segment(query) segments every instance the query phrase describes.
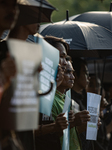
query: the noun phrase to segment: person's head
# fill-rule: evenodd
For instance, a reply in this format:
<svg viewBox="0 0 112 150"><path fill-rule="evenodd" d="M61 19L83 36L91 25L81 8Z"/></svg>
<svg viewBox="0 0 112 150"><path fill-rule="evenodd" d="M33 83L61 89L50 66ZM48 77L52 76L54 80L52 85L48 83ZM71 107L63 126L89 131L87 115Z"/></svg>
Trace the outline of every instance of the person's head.
<svg viewBox="0 0 112 150"><path fill-rule="evenodd" d="M39 28L39 24L37 23L33 24L32 24L20 26L16 26L11 30L9 34L9 38L14 38L26 40L28 36L28 35L32 35L36 33L37 32Z"/></svg>
<svg viewBox="0 0 112 150"><path fill-rule="evenodd" d="M74 86L78 87L78 90L82 90L86 88L89 82L89 71L88 70L86 61L80 58L74 58L73 61L73 67L75 71L74 73L75 77Z"/></svg>
<svg viewBox="0 0 112 150"><path fill-rule="evenodd" d="M67 89L71 89L73 87L74 81L75 78L73 74L74 70L72 66L72 65L71 61L67 61L66 69L65 70L64 74L64 78L59 88L57 89L61 91L62 89L62 91Z"/></svg>
<svg viewBox="0 0 112 150"><path fill-rule="evenodd" d="M1 35L3 31L11 28L14 24L14 22L16 22L18 12L17 5L17 0L0 0L0 27Z"/></svg>
<svg viewBox="0 0 112 150"><path fill-rule="evenodd" d="M31 24L23 26L25 29L26 30L29 32L29 35L33 35L38 31L40 26L39 23L34 23L36 24Z"/></svg>
<svg viewBox="0 0 112 150"><path fill-rule="evenodd" d="M101 82L99 78L95 76L91 76L89 82L88 89L87 87L87 92L89 92L93 93L100 94L101 86Z"/></svg>
<svg viewBox="0 0 112 150"><path fill-rule="evenodd" d="M44 39L50 44L59 50L60 54L60 59L59 63L64 70L66 69L67 62L66 59L67 53L69 49L69 46L64 39L55 37L53 36L45 36Z"/></svg>

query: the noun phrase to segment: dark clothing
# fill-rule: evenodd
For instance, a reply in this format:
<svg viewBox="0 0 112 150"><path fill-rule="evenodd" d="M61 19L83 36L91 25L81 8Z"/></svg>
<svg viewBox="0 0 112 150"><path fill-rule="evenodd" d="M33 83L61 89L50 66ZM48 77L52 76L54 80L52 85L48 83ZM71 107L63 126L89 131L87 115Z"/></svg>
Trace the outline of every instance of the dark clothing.
<svg viewBox="0 0 112 150"><path fill-rule="evenodd" d="M86 108L83 104L84 95L83 97L83 95L76 92L72 90L71 91L71 98L79 104L80 110L81 111L86 109Z"/></svg>
<svg viewBox="0 0 112 150"><path fill-rule="evenodd" d="M7 46L6 41L2 41L4 42L0 42L0 64L1 66L1 62L7 57L8 50Z"/></svg>
<svg viewBox="0 0 112 150"><path fill-rule="evenodd" d="M6 130L2 130L1 134L2 133L1 139L2 137L2 141L4 141L2 145L2 150L34 150L34 147L31 147L35 144L33 143L34 141L32 135L33 135L32 131L26 131L18 132ZM30 139L29 137L30 135Z"/></svg>
<svg viewBox="0 0 112 150"><path fill-rule="evenodd" d="M86 110L86 108L83 103L84 101L85 96L84 98L85 95L80 94L76 92L73 90L71 90L71 98L79 104L80 110L81 111ZM93 150L93 144L90 140L86 140L86 132L84 132L80 134L80 136L82 147L83 150Z"/></svg>
<svg viewBox="0 0 112 150"><path fill-rule="evenodd" d="M18 135L18 136L23 146L24 150L34 150L34 142L33 131L32 130L30 131L20 131L15 133Z"/></svg>
<svg viewBox="0 0 112 150"><path fill-rule="evenodd" d="M61 150L60 138L59 137L56 133L51 133L47 134L38 136L35 135L35 146L36 150L46 150L44 149L49 150ZM50 117L49 117L45 115L40 113L40 123L38 124L43 125L50 124L54 122L51 115Z"/></svg>
<svg viewBox="0 0 112 150"><path fill-rule="evenodd" d="M104 110L104 119L106 120L104 120L107 126L108 125L111 123L112 117L112 104L111 107L108 108ZM108 146L108 150L112 150L112 131L111 134L110 132L111 136L109 140Z"/></svg>
<svg viewBox="0 0 112 150"><path fill-rule="evenodd" d="M102 120L101 119L102 124L99 129L98 132L97 137L97 141L94 141L94 149L97 150L108 150L108 144L109 144L106 134L106 129L105 122ZM111 148L112 150L112 147Z"/></svg>

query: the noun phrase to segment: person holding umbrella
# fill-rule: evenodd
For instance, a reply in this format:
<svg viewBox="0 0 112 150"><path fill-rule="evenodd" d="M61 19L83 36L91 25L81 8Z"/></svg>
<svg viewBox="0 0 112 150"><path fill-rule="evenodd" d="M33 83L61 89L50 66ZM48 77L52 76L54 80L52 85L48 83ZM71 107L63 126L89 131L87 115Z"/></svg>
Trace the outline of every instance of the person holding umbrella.
<svg viewBox="0 0 112 150"><path fill-rule="evenodd" d="M34 148L33 139L33 135L32 130L30 133L30 131L28 132L18 132L16 135L14 134L16 142L16 144L12 142L12 144L11 145L11 141L7 146L9 146L6 148L10 149L11 148L12 150L12 145L13 144L17 146L17 148L23 150L23 149L27 150L25 149L33 150ZM33 34L32 35L37 32L37 29L39 29L38 22L38 21L42 21L41 20L36 18L38 20L34 21L33 19L34 23L30 25L26 25L25 23L25 25L20 27L21 22L18 26L17 26L12 30L11 31L10 37L23 40L26 40L29 34ZM16 69L15 64L13 59L13 66L11 66L11 62L5 62L5 60L7 56L6 56L8 51L7 50L6 48L4 52L5 53L4 56L5 54L4 58L5 57L3 61L4 63L4 65L3 65L6 71L9 71L9 67L8 69L7 66L8 64L14 71L13 70L13 75L15 75L16 71ZM14 7L16 3L16 0L14 0L14 4L12 0L9 2L8 0L5 0L6 3L7 4L7 8L10 3L11 2L11 8L9 7L11 10L13 4ZM52 11L47 16L47 17L49 16L50 18L50 15ZM48 19L46 18L47 21L51 20L48 18ZM1 3L2 3L5 1L4 0L2 0ZM10 14L9 19L12 17ZM10 80L11 74L8 79ZM19 137L19 141L18 138L16 138L16 136ZM40 9L40 8L37 9L40 11ZM39 70L37 71L40 71L40 67ZM38 2L39 4L41 3L39 2ZM41 13L39 12L39 13L40 15ZM26 24L31 24L29 23L28 23ZM10 29L8 28L7 28L5 29ZM3 147L2 147L3 149L5 148ZM18 23L17 21L17 23L16 26ZM25 7L27 7L26 5ZM4 43L3 41L2 43ZM48 3L47 4L48 6ZM51 5L50 6L51 8ZM40 19L40 16L39 17ZM19 18L20 20L20 17ZM25 21L25 18L24 19ZM7 133L6 134L7 136Z"/></svg>
<svg viewBox="0 0 112 150"><path fill-rule="evenodd" d="M15 26L10 32L8 38L11 38L21 40L26 41L26 40L28 37L28 35L32 35L36 33L39 29L39 24L37 23L28 25L20 26ZM30 150L34 149L33 133L33 131L29 130L31 131L26 131L16 132L16 136L19 137L20 140L24 149L25 150ZM42 68L40 67L42 66L40 66L37 71L40 72Z"/></svg>
<svg viewBox="0 0 112 150"><path fill-rule="evenodd" d="M7 0L0 0L0 15L1 13L0 20L0 36L1 36L4 30L12 29L16 23L17 26L32 24L43 22L50 22L51 20L51 14L54 9L55 11L55 8L49 3L45 0L42 1L42 2L38 0L37 1L27 0L10 0L10 2ZM1 45L0 49L2 52L0 56L2 61L1 65L2 69L1 76L1 80L2 92L4 91L7 86L7 83L5 86L5 83L9 81L11 76L12 77L14 76L16 71L15 67L14 60L13 61L7 53L7 59L6 57L6 53L4 49L4 43L1 43ZM24 36L26 36L27 36L27 32L26 35L24 32ZM19 11L19 15L18 17L18 13ZM3 61L4 56L5 58ZM32 28L33 29L31 26L30 29ZM33 33L35 32L34 30ZM17 6L18 3L18 7ZM17 8L19 7L19 9ZM2 93L0 94L2 95Z"/></svg>

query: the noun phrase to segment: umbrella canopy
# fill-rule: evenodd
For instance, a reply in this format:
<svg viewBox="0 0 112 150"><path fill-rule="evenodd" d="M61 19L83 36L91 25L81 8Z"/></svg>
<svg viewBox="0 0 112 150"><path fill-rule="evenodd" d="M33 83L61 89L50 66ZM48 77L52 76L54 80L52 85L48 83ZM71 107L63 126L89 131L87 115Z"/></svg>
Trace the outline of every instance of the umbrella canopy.
<svg viewBox="0 0 112 150"><path fill-rule="evenodd" d="M17 25L24 25L36 23L45 22L51 22L51 15L54 9L55 10L56 10L55 7L54 7L49 3L45 0L18 0L19 7L20 13L18 18Z"/></svg>
<svg viewBox="0 0 112 150"><path fill-rule="evenodd" d="M102 27L94 24L82 22L74 21L63 21L61 22L52 24L46 27L40 34L44 36L46 35L50 35L62 38L64 38L69 45L70 46L70 50L69 54L73 57L104 57L112 54L112 32L111 32L105 28Z"/></svg>
<svg viewBox="0 0 112 150"><path fill-rule="evenodd" d="M71 21L75 21L88 22L97 24L102 26L112 31L112 12L104 11L90 11L92 12L87 12L77 15L72 16L68 19Z"/></svg>

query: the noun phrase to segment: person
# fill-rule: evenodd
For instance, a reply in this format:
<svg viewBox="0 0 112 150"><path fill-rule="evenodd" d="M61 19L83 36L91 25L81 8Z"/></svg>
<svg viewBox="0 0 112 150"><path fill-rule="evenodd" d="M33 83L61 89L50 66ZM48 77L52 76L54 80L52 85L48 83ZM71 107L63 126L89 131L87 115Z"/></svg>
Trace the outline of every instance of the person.
<svg viewBox="0 0 112 150"><path fill-rule="evenodd" d="M109 130L110 128L112 132L111 124L112 126L112 123L110 123L107 127L106 124L104 116L103 111L104 110L100 109L100 116L102 124L101 125L98 131L97 137L97 141L94 141L94 149L97 150L108 150L109 141L107 136L109 132ZM100 94L101 86L101 82L99 78L97 76L93 75L90 77L90 81L89 84L87 88L87 92L95 93L96 94ZM104 88L102 93L103 97L104 99L105 97L105 93Z"/></svg>
<svg viewBox="0 0 112 150"><path fill-rule="evenodd" d="M39 28L39 24L37 23L28 25L20 26L15 26L10 32L8 36L8 38L12 38L21 40L26 41L26 40L28 37L28 35L32 35L36 33L37 32ZM33 135L33 131L22 131L20 132L16 132L16 136L18 137L22 144L21 145L23 146L24 150L30 150L34 149L34 144ZM41 69L41 64L37 71L40 72L42 68ZM5 92L5 95L7 91L8 93L8 86L7 89ZM6 49L6 53L8 53L8 49ZM14 69L13 65L12 68ZM3 97L2 100L3 102ZM16 72L15 73L16 75ZM10 89L10 86L9 87Z"/></svg>
<svg viewBox="0 0 112 150"><path fill-rule="evenodd" d="M18 15L18 13L17 0L0 0L0 15L1 13L0 18L0 37L1 37L4 31L8 29L11 29L14 25L16 22ZM1 101L2 95L5 88L7 88L7 84L6 86L5 83L8 82L10 77L14 76L16 71L15 66L14 60L8 55L10 54L7 54L7 57L3 59L4 55L4 47L0 41L0 103ZM0 139L0 145L1 145L0 147L2 147L3 143L2 139L1 141ZM2 130L1 128L0 137L2 136Z"/></svg>
<svg viewBox="0 0 112 150"><path fill-rule="evenodd" d="M106 119L105 118L106 126L106 130L108 134L109 143L108 150L111 150L112 146L112 83L107 83L105 86L106 93L106 97L107 101L111 104L110 107L107 107L104 112L105 113L104 116Z"/></svg>
<svg viewBox="0 0 112 150"><path fill-rule="evenodd" d="M60 130L62 131L67 128L68 124L68 123L65 117L64 118L64 113L59 113L57 117L55 121L55 123L52 119L52 117L47 117L43 114L40 114L40 124L39 128L35 131L35 141L36 149L44 150L45 148L50 150L52 149L56 150L58 149L60 150L61 148L59 139L57 135ZM66 58L68 50L69 50L69 46L62 38L58 38L53 36L45 36L44 39L50 44L59 50L60 57L59 61L59 65L60 69L57 76L57 89L63 80L64 76L64 72L66 68L67 63ZM54 146L55 143L55 148Z"/></svg>
<svg viewBox="0 0 112 150"><path fill-rule="evenodd" d="M80 111L86 111L87 105L86 89L89 83L89 72L87 66L87 64L85 60L80 58L76 58L74 59L73 60L73 67L75 71L74 73L75 77L74 85L73 86L71 92L71 96L73 100L79 104L79 107ZM86 140L86 133L83 129L80 133L80 137L83 150L90 150L94 149L94 146L92 141L88 140ZM80 128L79 129L80 131Z"/></svg>
<svg viewBox="0 0 112 150"><path fill-rule="evenodd" d="M28 25L20 26L15 26L10 32L8 36L8 38L16 39L26 41L26 40L28 37L28 35L32 35L36 33L37 32L39 28L39 24L37 23ZM26 131L16 131L15 134L18 138L21 143L22 146L24 150L30 150L34 149L34 141L33 134L33 130L30 130ZM2 99L2 106L4 102L3 101L4 96L8 91L10 87L10 85L5 92ZM41 70L41 66L40 66L37 71L40 72ZM8 48L7 51L8 53Z"/></svg>
<svg viewBox="0 0 112 150"><path fill-rule="evenodd" d="M100 95L101 86L101 82L99 78L94 75L93 75L91 76L90 77L89 84L86 90L88 92L95 93Z"/></svg>
<svg viewBox="0 0 112 150"><path fill-rule="evenodd" d="M60 65L59 69L60 69L58 74L57 77L56 81L57 79L57 87L60 85L63 80L64 76L63 76L65 68L66 68L66 57L69 49L69 45L61 38L57 38L52 36L45 36L44 39L50 44L56 48L60 51L60 54L59 67ZM64 50L62 51L61 49L66 49L66 53Z"/></svg>
<svg viewBox="0 0 112 150"><path fill-rule="evenodd" d="M0 15L1 13L0 18L0 36L1 38L2 34L5 30L13 28L14 24L15 24L18 16L18 13L17 0L9 0L11 1L5 0L0 0ZM7 84L4 84L9 81L9 78L14 76L16 71L14 61L9 55L8 53L7 56L4 60L3 57L4 59L4 44L2 45L1 41L0 43L0 67L1 65L0 74L0 99L2 96L3 92L7 86Z"/></svg>
<svg viewBox="0 0 112 150"><path fill-rule="evenodd" d="M87 64L85 60L79 58L75 58L73 61L73 67L75 71L74 73L75 77L74 85L73 86L71 91L72 97L79 105L80 107L80 111L84 110L86 109L86 105L84 101L86 99L83 94L84 90L85 88L86 90L86 88L89 83L89 72L87 66Z"/></svg>
<svg viewBox="0 0 112 150"><path fill-rule="evenodd" d="M74 78L75 78L73 74L74 70L70 61L69 60L64 74L64 79L60 86L57 89L53 104L52 111L52 115L54 120L56 119L57 115L61 113L63 110L65 99L65 95L66 89L70 88L68 89L72 88L74 82ZM72 127L70 130L70 144L69 148L70 150L75 149L80 150L81 148L79 140L76 132L75 127ZM60 138L61 146L62 146L63 137L62 135L64 134L60 133ZM74 122L74 119L73 120Z"/></svg>
<svg viewBox="0 0 112 150"><path fill-rule="evenodd" d="M57 89L53 105L52 112L54 120L55 120L57 115L62 111L64 104L65 91L68 89L71 89L74 83L74 78L73 74L74 70L71 63L71 59L70 61L67 57L68 61L68 62L64 76L64 79L62 83ZM80 150L78 149L82 149L82 147L80 143L80 139L78 135L78 132L77 127L82 125L83 127L86 121L86 123L90 120L90 116L88 111L80 112L75 114L74 111L70 111L70 113L72 116L72 121L70 123L70 150L75 149ZM62 141L63 137L60 138L61 142L61 146L62 145ZM69 118L70 120L70 115ZM74 115L74 120L73 118Z"/></svg>

